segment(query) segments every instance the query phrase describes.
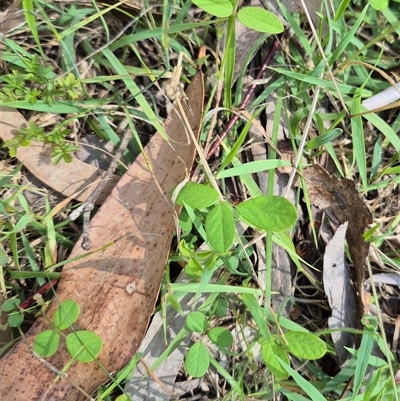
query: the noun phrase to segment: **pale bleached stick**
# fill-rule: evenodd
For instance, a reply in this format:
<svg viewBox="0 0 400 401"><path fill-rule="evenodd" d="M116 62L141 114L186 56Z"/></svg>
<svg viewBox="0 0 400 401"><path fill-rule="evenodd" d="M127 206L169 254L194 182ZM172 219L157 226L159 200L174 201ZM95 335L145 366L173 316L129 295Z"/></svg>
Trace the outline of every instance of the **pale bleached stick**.
<svg viewBox="0 0 400 401"><path fill-rule="evenodd" d="M391 86L377 94L369 98L364 100L361 104L369 110L379 109L388 105L400 99L400 81L394 85L396 86Z"/></svg>

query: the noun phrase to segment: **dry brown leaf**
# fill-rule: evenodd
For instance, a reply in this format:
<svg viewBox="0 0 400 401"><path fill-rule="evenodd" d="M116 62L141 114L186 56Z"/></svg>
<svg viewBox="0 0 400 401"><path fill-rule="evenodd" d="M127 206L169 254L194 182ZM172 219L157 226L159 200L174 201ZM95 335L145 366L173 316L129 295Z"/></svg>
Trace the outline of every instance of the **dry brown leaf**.
<svg viewBox="0 0 400 401"><path fill-rule="evenodd" d="M29 147L19 147L17 151L17 157L32 174L41 181L48 186L67 197L72 196L77 200L84 202L97 186L105 172L105 171L87 164L75 158L70 164L62 161L56 166L52 163L51 156L51 146L38 144L33 142ZM18 129L27 125L26 120L17 110L5 107L0 107L0 137L5 141L13 139ZM114 175L108 182L103 192L95 202L99 204L102 204L120 178Z"/></svg>
<svg viewBox="0 0 400 401"><path fill-rule="evenodd" d="M324 257L323 280L325 293L330 307L332 311L332 315L328 320L329 329L342 329L341 331L332 331L331 336L341 365L348 359L350 355L345 347L353 348L355 342L354 335L350 333L342 330L347 328L353 328L358 327L358 323L357 308L357 299L354 285L352 285L349 275L348 268L345 258L345 239L348 221L338 228L331 241L327 244Z"/></svg>
<svg viewBox="0 0 400 401"><path fill-rule="evenodd" d="M190 141L181 117L174 110L165 128L171 142L164 141L159 135L155 135L145 149L146 157L140 156L121 179L91 222L90 233L94 250L112 241L112 245L102 251L65 266L57 292L58 300L72 299L79 303L81 311L78 321L74 324L74 328L92 330L100 336L104 344L98 360L109 373L121 369L137 351L145 332L157 298L174 230L174 209L169 197L170 190L181 182L191 168L194 157L194 144ZM15 401L60 400L80 401L86 398L64 378L55 382L56 375L31 354L24 342L21 342L0 361L1 380L4 399L11 399ZM94 362L88 364L76 363L68 370L69 380L89 394L108 378ZM198 135L200 129L204 92L202 75L199 71L187 90L189 106L183 101L184 109L193 131ZM47 361L61 371L70 358L63 344L60 350ZM39 319L27 333L27 341L31 346L36 335L49 327L44 319ZM79 240L70 257L84 254ZM58 302L53 302L47 313L48 318L52 317ZM151 163L153 174L149 170L147 161Z"/></svg>
<svg viewBox="0 0 400 401"><path fill-rule="evenodd" d="M365 230L372 221L372 215L368 208L360 197L359 193L356 189L353 181L345 178L339 181L335 176L328 174L320 165L314 165L305 169L303 174L306 181L309 196L312 203L321 209L325 209L331 212L340 224L348 222L348 227L346 235L351 256L354 264L357 287L360 296L359 303L359 319L363 314L362 300L363 286L363 268L366 256L368 256L369 244L364 241L363 236Z"/></svg>

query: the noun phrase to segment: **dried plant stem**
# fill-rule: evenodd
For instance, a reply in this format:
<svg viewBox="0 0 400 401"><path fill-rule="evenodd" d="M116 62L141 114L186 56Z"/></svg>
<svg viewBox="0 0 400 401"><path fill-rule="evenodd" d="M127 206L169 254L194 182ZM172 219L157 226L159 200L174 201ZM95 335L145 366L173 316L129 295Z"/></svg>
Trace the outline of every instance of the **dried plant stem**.
<svg viewBox="0 0 400 401"><path fill-rule="evenodd" d="M68 383L82 394L84 395L86 399L90 401L94 401L94 399L81 388L72 382L69 378L66 372L61 371L56 368L43 358L34 351L26 339L25 335L20 328L18 328L22 338L26 345L30 353L52 372L57 375L57 378L62 378L68 382ZM43 400L47 399L47 394L51 387L49 387L41 399Z"/></svg>
<svg viewBox="0 0 400 401"><path fill-rule="evenodd" d="M208 159L214 154L216 150L220 145L239 118L238 114L234 114L227 124L224 130L215 141L211 146L209 152L208 150L207 159ZM277 39L274 39L269 52L264 61L255 79L256 80L261 79L265 71L275 54L279 46L279 43ZM256 86L255 84L250 86L241 103L238 110L244 109L248 104L254 92Z"/></svg>
<svg viewBox="0 0 400 401"><path fill-rule="evenodd" d="M294 163L294 168L291 173L289 179L284 196L287 197L289 192L291 188L296 174L299 170L299 165L301 160L303 156L303 152L310 128L311 128L312 120L317 104L319 95L321 88L320 86L317 86L314 92L314 96L306 122L302 135L302 136Z"/></svg>

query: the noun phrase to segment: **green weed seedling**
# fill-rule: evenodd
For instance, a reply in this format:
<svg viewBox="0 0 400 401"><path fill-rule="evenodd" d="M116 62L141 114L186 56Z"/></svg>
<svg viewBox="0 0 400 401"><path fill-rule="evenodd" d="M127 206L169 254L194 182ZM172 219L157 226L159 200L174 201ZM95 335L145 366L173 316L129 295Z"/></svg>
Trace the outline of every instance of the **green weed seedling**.
<svg viewBox="0 0 400 401"><path fill-rule="evenodd" d="M226 350L233 344L233 337L230 331L222 327L218 327L208 328L209 324L207 316L201 312L197 311L191 313L187 316L186 325L187 330L198 333L205 333L209 339L222 350ZM210 356L206 346L200 341L193 344L187 353L185 360L185 367L188 374L194 377L202 377L207 371L210 364Z"/></svg>
<svg viewBox="0 0 400 401"><path fill-rule="evenodd" d="M60 341L61 331L71 327L78 317L80 313L80 308L78 304L72 300L64 300L54 312L53 321L54 329L46 330L36 336L33 346L34 351L43 357L49 357L55 354L59 346ZM99 354L103 346L102 341L97 334L89 330L82 330L78 331L74 331L65 337L66 346L69 353L71 354L73 361L90 362L94 360Z"/></svg>
<svg viewBox="0 0 400 401"><path fill-rule="evenodd" d="M283 25L277 16L276 16L270 12L259 7L248 6L240 9L237 13L238 20L244 25L252 29L262 32L272 34L277 34L283 32ZM237 1L221 0L215 0L211 1L207 0L194 0L193 3L209 14L221 18L226 18L230 17L236 13Z"/></svg>
<svg viewBox="0 0 400 401"><path fill-rule="evenodd" d="M299 327L294 326L294 330L289 330L281 336L271 334L267 326L264 313L255 296L251 294L242 294L242 299L250 313L258 328L259 332L259 337L258 341L261 345L261 354L264 362L274 376L278 380L289 378L290 373L282 362L290 366L289 354L301 359L308 360L314 360L323 357L327 351L327 345L318 337Z"/></svg>
<svg viewBox="0 0 400 401"><path fill-rule="evenodd" d="M78 99L81 93L81 84L71 72L63 77L56 77L52 67L48 66L42 66L37 55L30 56L25 54L21 59L21 64L11 71L11 73L1 76L0 79L4 84L0 93L0 100L11 101L25 101L35 105L38 100L42 100L49 105L55 105L57 99L67 99L74 100Z"/></svg>
<svg viewBox="0 0 400 401"><path fill-rule="evenodd" d="M227 253L233 244L236 232L235 227L235 218L240 219L255 228L262 231L281 232L293 226L297 218L297 214L295 208L288 200L283 197L271 195L261 196L255 197L240 203L234 207L226 202L220 201L218 192L206 185L188 182L180 191L176 199L177 205L185 206L188 211L207 209L204 228L197 226L198 231L203 234L207 243L217 254L221 255Z"/></svg>
<svg viewBox="0 0 400 401"><path fill-rule="evenodd" d="M256 229L261 231L282 232L293 226L297 218L297 214L293 205L283 197L275 196L256 196L235 206L221 200L217 191L206 185L189 182L180 190L176 198L176 203L185 207L191 222L210 247L210 251L203 251L196 253L192 244L182 240L180 244L181 254L188 259L185 271L192 277L201 277L209 266L219 266L218 259L233 255L231 248L236 237L235 220L242 220ZM280 335L272 334L268 329L264 312L253 294L243 293L241 297L256 324L258 329L257 340L261 347L261 356L269 370L278 381L287 379L291 373L287 370L290 365L289 355L308 361L318 359L324 356L327 351L327 346L319 337L308 332L299 326L295 325ZM189 314L186 321L186 329L193 332L202 333L223 351L229 354L229 348L234 341L231 332L224 328L220 327L209 328L209 322L207 317L203 312L196 311ZM198 341L190 347L185 359L185 367L188 374L194 377L201 377L206 373L211 364L218 369L222 368L210 355L206 346L202 341ZM186 221L182 224L185 230L191 230L192 225ZM224 377L228 378L229 374L224 371Z"/></svg>
<svg viewBox="0 0 400 401"><path fill-rule="evenodd" d="M232 92L236 49L235 42L235 27L236 19L245 26L268 35L282 33L284 29L283 25L277 16L266 10L260 7L243 7L239 10L237 10L239 2L235 0L196 0L192 2L211 16L218 17L213 23L217 29L217 37L222 38L225 31L226 37L225 50L221 65L221 71L223 71L224 81L224 107L230 110L233 106Z"/></svg>
<svg viewBox="0 0 400 401"><path fill-rule="evenodd" d="M23 312L19 310L18 307L21 302L20 300L16 298L11 298L13 299L6 299L2 305L1 310L6 313L8 313L8 319L7 321L9 326L13 328L19 327L23 322L24 318Z"/></svg>
<svg viewBox="0 0 400 401"><path fill-rule="evenodd" d="M261 355L265 364L277 380L287 379L290 375L290 373L281 361L290 366L289 354L304 360L314 360L323 357L327 351L327 346L320 338L305 331L295 331L289 330L282 336L274 335L269 332L264 316L263 312L254 295L248 294L242 294L242 299L257 325L259 330L258 341L261 346ZM193 311L187 316L186 323L186 329L193 332L202 333L207 336L210 341L216 345L224 352L229 353L228 349L233 343L233 337L230 331L222 327L217 327L209 328L209 324L207 316L203 313L198 311ZM185 367L188 374L194 377L201 377L206 373L210 365L211 359L207 348L202 341L198 341L190 347L185 359Z"/></svg>
<svg viewBox="0 0 400 401"><path fill-rule="evenodd" d="M176 203L185 207L193 217L192 220L198 231L204 238L212 251L206 253L206 259L214 253L212 261L216 266L215 258L227 254L232 246L236 235L235 218L242 220L259 230L275 232L281 232L291 227L296 222L297 214L293 205L283 197L275 196L258 196L240 203L234 207L228 203L220 201L218 192L206 185L189 182L178 192ZM265 316L254 295L248 294L242 294L242 299L257 325L260 332L259 341L261 345L261 354L267 366L277 379L286 379L290 375L280 362L279 358L289 365L289 353L299 358L310 360L321 358L326 352L327 348L324 342L316 336L303 331L288 331L282 338L271 334L266 325ZM187 329L194 332L205 333L212 342L223 349L229 348L233 341L232 334L226 329L219 327L208 329L207 316L200 312L192 312L188 317L186 323ZM192 376L198 377L204 375L209 367L210 359L206 346L201 342L197 342L188 351L185 361L187 372ZM189 273L195 273L199 276L205 263L201 256L194 258L193 247L189 244L181 242L180 247L182 255L186 255L189 259L188 265ZM194 211L206 211L204 229L201 220L197 222Z"/></svg>
<svg viewBox="0 0 400 401"><path fill-rule="evenodd" d="M0 91L0 100L5 105L10 102L17 102L21 103L21 108L25 102L27 108L41 102L51 107L55 105L58 100L76 100L80 98L82 90L80 81L71 73L67 74L62 77L57 77L53 71L52 67L42 65L37 55L31 56L27 54L21 55L21 61L10 73L0 77L0 81L3 85ZM10 155L15 157L18 147L22 146L27 147L33 142L37 142L52 145L52 155L55 165L62 160L67 162L71 162L72 158L71 154L80 148L70 143L65 139L70 132L70 129L66 128L64 123L56 126L51 132L45 132L43 128L36 126L33 122L29 122L27 127L21 127L14 138L4 143L3 147L9 148Z"/></svg>

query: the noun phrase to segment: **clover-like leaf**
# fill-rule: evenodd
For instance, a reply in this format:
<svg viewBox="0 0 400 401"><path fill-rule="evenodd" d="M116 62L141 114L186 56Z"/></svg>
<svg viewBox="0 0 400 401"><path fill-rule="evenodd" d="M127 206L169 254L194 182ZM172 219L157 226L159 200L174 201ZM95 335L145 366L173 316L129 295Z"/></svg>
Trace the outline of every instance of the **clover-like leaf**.
<svg viewBox="0 0 400 401"><path fill-rule="evenodd" d="M207 317L203 313L196 311L189 313L186 319L186 327L190 330L196 332L202 333L203 332L207 329L208 325Z"/></svg>
<svg viewBox="0 0 400 401"><path fill-rule="evenodd" d="M211 15L221 18L227 18L232 14L233 10L232 3L228 0L192 0L193 3L206 12Z"/></svg>
<svg viewBox="0 0 400 401"><path fill-rule="evenodd" d="M206 219L205 228L209 245L216 251L219 253L226 253L233 244L235 233L235 226L234 219L231 208L227 204L221 203L213 207L211 211L208 214Z"/></svg>
<svg viewBox="0 0 400 401"><path fill-rule="evenodd" d="M54 330L45 330L37 335L34 341L33 346L34 351L38 354L43 357L49 357L53 355L57 350L59 345L60 337L59 333Z"/></svg>
<svg viewBox="0 0 400 401"><path fill-rule="evenodd" d="M8 323L10 327L20 327L24 320L24 316L22 312L13 312L15 313L11 313L8 317Z"/></svg>
<svg viewBox="0 0 400 401"><path fill-rule="evenodd" d="M197 342L190 348L186 356L185 361L185 367L188 375L195 377L202 377L207 371L210 363L209 356L206 346L202 342Z"/></svg>
<svg viewBox="0 0 400 401"><path fill-rule="evenodd" d="M217 192L214 189L207 185L191 182L187 182L184 186L180 191L176 199L176 203L182 206L186 204L194 209L202 209L207 207L211 205L216 202L219 196Z"/></svg>
<svg viewBox="0 0 400 401"><path fill-rule="evenodd" d="M101 338L95 333L86 329L81 331L77 331L70 334L66 337L66 344L68 351L72 357L81 362L90 362L94 360L98 355L102 349L103 345Z"/></svg>
<svg viewBox="0 0 400 401"><path fill-rule="evenodd" d="M12 298L4 301L4 302L1 306L1 310L3 310L5 312L11 312L13 311L20 305L21 301L17 298Z"/></svg>
<svg viewBox="0 0 400 401"><path fill-rule="evenodd" d="M279 346L276 341L272 340L262 344L261 349L261 355L266 365L271 372L278 380L283 379L288 379L289 375L279 362L277 356L283 360L288 364L290 363L289 359L287 354L283 348Z"/></svg>
<svg viewBox="0 0 400 401"><path fill-rule="evenodd" d="M268 231L277 232L283 231L291 227L296 222L297 216L295 207L286 199L280 196L268 195L250 199L237 205L237 210L241 216L248 222L257 228Z"/></svg>
<svg viewBox="0 0 400 401"><path fill-rule="evenodd" d="M223 327L214 327L209 330L207 334L210 340L214 343L220 347L225 348L227 348L231 346L233 342L233 337L231 332Z"/></svg>
<svg viewBox="0 0 400 401"><path fill-rule="evenodd" d="M64 330L69 327L76 321L80 313L80 309L79 304L72 300L64 300L58 307L54 313L53 320L55 327L60 330Z"/></svg>
<svg viewBox="0 0 400 401"><path fill-rule="evenodd" d="M325 342L318 337L314 335L304 332L290 331L284 334L288 344L288 351L295 356L307 360L313 360L321 358L327 352L327 348Z"/></svg>
<svg viewBox="0 0 400 401"><path fill-rule="evenodd" d="M238 20L244 25L250 28L260 32L272 34L277 34L283 32L284 28L282 23L277 16L270 12L259 7L244 7L239 10L238 15Z"/></svg>

